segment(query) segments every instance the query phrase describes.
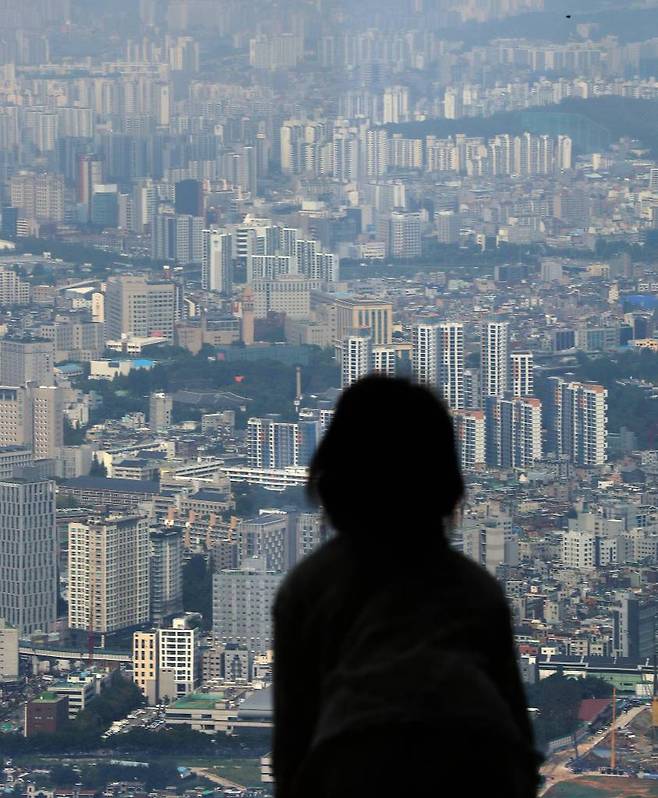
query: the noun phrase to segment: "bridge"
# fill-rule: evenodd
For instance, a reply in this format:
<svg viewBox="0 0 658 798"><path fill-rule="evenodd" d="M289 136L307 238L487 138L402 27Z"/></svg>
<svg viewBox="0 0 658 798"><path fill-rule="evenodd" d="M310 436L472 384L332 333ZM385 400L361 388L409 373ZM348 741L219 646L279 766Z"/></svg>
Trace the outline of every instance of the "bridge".
<svg viewBox="0 0 658 798"><path fill-rule="evenodd" d="M66 660L86 662L89 658L88 650L70 646L39 644L34 644L28 641L19 641L19 655L36 658L38 660ZM128 651L123 651L94 647L93 652L93 659L96 664L123 665L132 663L132 653Z"/></svg>

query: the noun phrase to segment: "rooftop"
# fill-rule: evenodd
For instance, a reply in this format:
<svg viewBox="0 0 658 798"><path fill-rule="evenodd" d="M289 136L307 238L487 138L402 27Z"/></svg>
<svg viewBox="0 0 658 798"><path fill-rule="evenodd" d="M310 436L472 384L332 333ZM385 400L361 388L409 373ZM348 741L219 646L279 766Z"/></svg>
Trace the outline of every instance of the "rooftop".
<svg viewBox="0 0 658 798"><path fill-rule="evenodd" d="M196 709L214 709L217 704L224 701L225 697L223 692L194 693L179 699L169 706L172 708L193 710Z"/></svg>

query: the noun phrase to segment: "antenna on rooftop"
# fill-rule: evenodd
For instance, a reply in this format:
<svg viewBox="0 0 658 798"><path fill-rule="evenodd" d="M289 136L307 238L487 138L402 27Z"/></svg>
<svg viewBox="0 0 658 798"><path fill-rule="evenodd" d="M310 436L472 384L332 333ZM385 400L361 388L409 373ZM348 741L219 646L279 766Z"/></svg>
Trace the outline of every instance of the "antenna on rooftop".
<svg viewBox="0 0 658 798"><path fill-rule="evenodd" d="M296 413L298 414L300 409L302 398L301 366L296 366L295 375L295 396L294 405Z"/></svg>

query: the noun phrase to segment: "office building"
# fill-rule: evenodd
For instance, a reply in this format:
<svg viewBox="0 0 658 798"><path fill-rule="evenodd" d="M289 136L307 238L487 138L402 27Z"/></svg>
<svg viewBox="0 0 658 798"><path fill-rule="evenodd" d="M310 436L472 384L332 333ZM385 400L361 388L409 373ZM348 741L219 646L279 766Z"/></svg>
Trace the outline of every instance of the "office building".
<svg viewBox="0 0 658 798"><path fill-rule="evenodd" d="M559 377L549 377L550 386L549 397L546 408L545 424L547 431L547 444L548 450L560 456L566 456L574 463L581 466L596 466L604 464L607 459L607 390L601 385L565 381Z"/></svg>
<svg viewBox="0 0 658 798"><path fill-rule="evenodd" d="M52 481L30 476L28 469L23 476L0 481L0 616L24 637L38 631L47 632L53 630L56 619L58 587L57 564L57 544L55 518L55 486Z"/></svg>
<svg viewBox="0 0 658 798"><path fill-rule="evenodd" d="M198 217L202 217L204 212L203 201L203 185L201 181L192 179L187 179L175 183L175 213Z"/></svg>
<svg viewBox="0 0 658 798"><path fill-rule="evenodd" d="M507 322L487 322L482 325L481 336L481 387L483 400L489 396L501 396L508 390L509 370L509 326Z"/></svg>
<svg viewBox="0 0 658 798"><path fill-rule="evenodd" d="M231 234L225 231L213 229L204 229L202 233L202 287L206 290L214 291L225 296L230 296L232 287L233 251L233 238Z"/></svg>
<svg viewBox="0 0 658 798"><path fill-rule="evenodd" d="M11 386L24 386L29 382L39 386L54 386L54 344L51 340L39 339L23 339L5 338L0 340L0 384Z"/></svg>
<svg viewBox="0 0 658 798"><path fill-rule="evenodd" d="M162 392L157 392L150 395L149 400L149 415L148 419L149 429L153 432L160 433L168 431L172 425L173 400L171 396Z"/></svg>
<svg viewBox="0 0 658 798"><path fill-rule="evenodd" d="M355 329L343 338L341 349L341 388L345 389L363 377L367 376L373 369L373 354L372 337L368 329Z"/></svg>
<svg viewBox="0 0 658 798"><path fill-rule="evenodd" d="M271 614L274 597L283 574L267 570L264 558L249 558L243 562L239 569L223 570L213 575L213 634L224 645L235 643L246 649L252 654L263 654L272 647L272 627Z"/></svg>
<svg viewBox="0 0 658 798"><path fill-rule="evenodd" d="M264 559L266 571L282 572L287 571L294 562L293 539L294 530L287 512L270 513L264 512L255 517L241 520L238 525L236 532L239 554L239 564L254 556Z"/></svg>
<svg viewBox="0 0 658 798"><path fill-rule="evenodd" d="M266 318L269 312L284 313L288 319L309 319L311 315L311 293L320 289L324 283L318 279L310 279L302 275L280 275L274 278L264 278L254 279L251 285L254 293L254 314L256 318Z"/></svg>
<svg viewBox="0 0 658 798"><path fill-rule="evenodd" d="M151 619L154 624L161 624L168 618L183 611L183 585L182 581L183 565L183 533L181 528L172 526L150 531L150 547L149 566L150 600Z"/></svg>
<svg viewBox="0 0 658 798"><path fill-rule="evenodd" d="M102 635L134 627L149 621L149 534L146 522L143 518L134 516L111 517L92 519L87 523L70 523L69 528L69 549L68 553L69 591L68 622L71 630L88 631Z"/></svg>
<svg viewBox="0 0 658 798"><path fill-rule="evenodd" d="M90 221L93 225L104 228L108 227L113 228L119 226L119 201L118 186L115 184L96 184L93 189L91 204L91 208ZM120 225L127 227L129 225Z"/></svg>
<svg viewBox="0 0 658 798"><path fill-rule="evenodd" d="M30 393L26 388L7 386L0 386L0 447L27 448L31 450L32 444L32 406Z"/></svg>
<svg viewBox="0 0 658 798"><path fill-rule="evenodd" d="M160 337L173 343L174 323L179 317L179 306L178 287L174 282L163 280L150 280L146 277L129 275L121 276L108 277L105 298L105 333L108 340L119 340L123 337Z"/></svg>
<svg viewBox="0 0 658 798"><path fill-rule="evenodd" d="M38 697L26 703L24 713L24 737L29 737L45 735L53 735L61 732L69 720L68 705L68 698L64 696L59 696L51 692L44 692Z"/></svg>
<svg viewBox="0 0 658 798"><path fill-rule="evenodd" d="M644 597L628 591L621 593L618 597L617 605L612 613L613 623L612 648L614 656L629 658L633 660L646 660L654 657L656 650L656 628L658 620L658 603L655 599Z"/></svg>

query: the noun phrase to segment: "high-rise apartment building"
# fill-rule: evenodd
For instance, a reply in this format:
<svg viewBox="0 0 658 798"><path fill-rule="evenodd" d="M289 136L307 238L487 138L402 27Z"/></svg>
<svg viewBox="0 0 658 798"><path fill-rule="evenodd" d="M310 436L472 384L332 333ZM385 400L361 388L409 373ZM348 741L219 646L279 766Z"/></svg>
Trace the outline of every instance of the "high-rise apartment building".
<svg viewBox="0 0 658 798"><path fill-rule="evenodd" d="M173 700L193 692L200 678L199 639L198 630L190 626L186 615L172 619L171 626L145 631L138 631L133 633L133 679L150 704L166 699Z"/></svg>
<svg viewBox="0 0 658 798"><path fill-rule="evenodd" d="M102 635L137 626L149 621L149 533L146 521L140 517L130 516L91 519L85 524L72 522L69 526L68 567L69 573L69 602L68 615L69 627L74 630L88 630Z"/></svg>
<svg viewBox="0 0 658 798"><path fill-rule="evenodd" d="M57 542L55 518L55 486L52 481L30 476L27 469L25 475L0 481L0 615L24 637L36 631L52 631L56 620L58 587L57 562Z"/></svg>
<svg viewBox="0 0 658 798"><path fill-rule="evenodd" d="M453 414L453 419L457 449L462 469L470 470L484 465L486 456L485 413L481 410L474 409L472 410L456 410Z"/></svg>
<svg viewBox="0 0 658 798"><path fill-rule="evenodd" d="M248 462L249 466L255 468L271 468L278 469L298 465L300 445L299 439L300 431L297 423L280 421L276 416L261 418L249 418L247 425L247 440Z"/></svg>
<svg viewBox="0 0 658 798"><path fill-rule="evenodd" d="M214 229L204 229L202 233L202 287L206 290L214 291L226 296L230 295L232 286L233 250L232 235L225 231Z"/></svg>
<svg viewBox="0 0 658 798"><path fill-rule="evenodd" d="M419 384L429 386L436 386L438 382L439 360L438 345L439 347L438 322L416 323L412 329L412 366L415 379Z"/></svg>
<svg viewBox="0 0 658 798"><path fill-rule="evenodd" d="M502 396L504 392L508 390L509 370L509 326L507 322L494 322L484 322L481 332L481 386L483 401L486 396Z"/></svg>
<svg viewBox="0 0 658 798"><path fill-rule="evenodd" d="M163 627L158 630L158 648L160 669L173 673L177 696L185 695L193 691L199 680L199 672L198 629L188 627L185 617L173 619L171 628Z"/></svg>
<svg viewBox="0 0 658 798"><path fill-rule="evenodd" d="M178 287L175 283L165 280L149 280L146 276L120 275L108 277L105 298L105 330L107 338L111 340L119 340L124 336L150 337L159 336L169 341L173 341L174 323L179 316Z"/></svg>
<svg viewBox="0 0 658 798"><path fill-rule="evenodd" d="M547 442L548 450L558 455L565 455L574 463L581 466L596 466L604 464L607 459L607 390L601 385L568 381L558 377L549 377L550 394L547 402L545 424L547 431Z"/></svg>
<svg viewBox="0 0 658 798"><path fill-rule="evenodd" d="M244 561L239 569L223 570L213 575L213 633L222 644L237 644L246 649L252 654L263 654L272 647L272 628L271 615L273 601L283 574L267 570L264 559L255 557Z"/></svg>
<svg viewBox="0 0 658 798"><path fill-rule="evenodd" d="M23 216L28 218L54 222L64 222L64 179L61 175L49 173L41 173L37 174L22 172L11 178L10 183L11 205L21 211Z"/></svg>
<svg viewBox="0 0 658 798"><path fill-rule="evenodd" d="M384 90L383 99L383 124L392 123L396 124L409 121L410 116L409 111L409 90L407 86L389 86Z"/></svg>
<svg viewBox="0 0 658 798"><path fill-rule="evenodd" d="M515 397L528 397L534 395L533 360L533 354L529 351L515 351L510 354L510 389Z"/></svg>
<svg viewBox="0 0 658 798"><path fill-rule="evenodd" d="M392 258L405 259L411 259L419 257L422 253L421 230L421 219L420 214L415 212L392 211L389 222L389 253Z"/></svg>
<svg viewBox="0 0 658 798"><path fill-rule="evenodd" d="M397 372L398 362L397 353L394 346L373 346L372 351L372 371L377 374L389 377L395 377Z"/></svg>
<svg viewBox="0 0 658 798"><path fill-rule="evenodd" d="M0 305L26 305L30 303L30 296L31 290L30 283L22 279L13 269L2 266L0 269ZM6 209L3 209L3 221Z"/></svg>
<svg viewBox="0 0 658 798"><path fill-rule="evenodd" d="M162 624L165 619L183 611L183 585L182 581L183 565L183 533L180 527L169 526L150 531L149 581L150 585L150 601L151 621L156 624Z"/></svg>
<svg viewBox="0 0 658 798"><path fill-rule="evenodd" d="M517 566L519 562L518 537L514 531L511 517L502 515L497 517L487 517L483 519L466 519L461 528L463 539L463 550L464 554L486 568L494 576L500 566Z"/></svg>
<svg viewBox="0 0 658 798"><path fill-rule="evenodd" d="M464 331L462 323L446 322L428 322L414 325L412 329L412 363L414 375L417 382L438 389L449 407L454 410L465 408L464 361Z"/></svg>
<svg viewBox="0 0 658 798"><path fill-rule="evenodd" d="M502 468L526 468L542 458L541 417L541 402L535 398L516 398L508 393L502 396L488 396L485 401L486 437L486 458L489 465Z"/></svg>
<svg viewBox="0 0 658 798"><path fill-rule="evenodd" d="M461 323L445 322L438 325L438 388L448 406L453 410L462 409L465 405L464 382L464 329Z"/></svg>
<svg viewBox="0 0 658 798"><path fill-rule="evenodd" d="M155 214L152 222L151 249L151 257L155 260L173 261L182 264L200 264L202 260L202 236L204 224L203 218L186 214L176 214L167 209Z"/></svg>
<svg viewBox="0 0 658 798"><path fill-rule="evenodd" d="M367 376L373 369L373 354L372 337L368 329L355 329L343 338L341 350L341 387L345 389L363 377Z"/></svg>

